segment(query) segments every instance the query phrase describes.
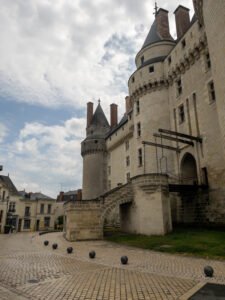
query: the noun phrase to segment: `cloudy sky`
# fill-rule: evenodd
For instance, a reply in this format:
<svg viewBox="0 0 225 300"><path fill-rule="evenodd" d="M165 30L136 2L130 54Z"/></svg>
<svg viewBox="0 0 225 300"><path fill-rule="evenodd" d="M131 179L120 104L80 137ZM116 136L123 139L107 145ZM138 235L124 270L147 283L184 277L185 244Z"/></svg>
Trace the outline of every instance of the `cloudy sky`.
<svg viewBox="0 0 225 300"><path fill-rule="evenodd" d="M79 188L82 184L82 159L80 153L80 143L85 136L86 102L93 101L96 105L99 97L103 108L108 116L110 102L118 104L120 115L124 114L124 99L128 92L127 87L128 78L135 69L134 62L134 57L141 47L153 21L154 0L4 0L0 0L0 102L1 106L0 123L0 163L4 168L3 175L9 174L19 190L24 189L35 192L40 191L54 198L60 190L67 190ZM158 0L158 5L170 11L170 24L172 36L176 37L173 11L180 4L191 8L192 17L192 0Z"/></svg>

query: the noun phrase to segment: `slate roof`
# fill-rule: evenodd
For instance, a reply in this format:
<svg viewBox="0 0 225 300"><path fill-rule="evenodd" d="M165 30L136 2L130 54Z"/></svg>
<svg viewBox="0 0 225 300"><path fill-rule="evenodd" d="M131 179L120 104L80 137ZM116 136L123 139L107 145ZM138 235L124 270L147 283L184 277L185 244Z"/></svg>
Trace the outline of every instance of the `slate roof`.
<svg viewBox="0 0 225 300"><path fill-rule="evenodd" d="M15 195L19 195L19 194L15 186L9 176L0 175L0 182L9 190L10 194Z"/></svg>
<svg viewBox="0 0 225 300"><path fill-rule="evenodd" d="M20 191L19 194L20 195L25 199L34 200L32 201L39 200L56 200L39 192L33 193L32 192L28 193L24 191Z"/></svg>
<svg viewBox="0 0 225 300"><path fill-rule="evenodd" d="M97 107L90 123L90 126L94 126L92 125L99 127L109 127L109 124L107 119L104 113L100 104L100 102Z"/></svg>
<svg viewBox="0 0 225 300"><path fill-rule="evenodd" d="M156 19L155 19L146 38L144 43L141 49L142 49L150 45L151 44L162 41L167 40L169 40L174 41L172 37L170 36L166 37L168 38L163 38L159 33L157 27L157 23Z"/></svg>
<svg viewBox="0 0 225 300"><path fill-rule="evenodd" d="M155 20L152 25L148 34L144 43L142 47L142 49L146 47L151 44L158 42L160 42L162 39L158 33L157 30L157 25L156 20Z"/></svg>
<svg viewBox="0 0 225 300"><path fill-rule="evenodd" d="M128 121L128 116L129 115L125 114L124 115L120 121L117 126L113 127L109 132L106 137L107 138L109 137L121 127Z"/></svg>

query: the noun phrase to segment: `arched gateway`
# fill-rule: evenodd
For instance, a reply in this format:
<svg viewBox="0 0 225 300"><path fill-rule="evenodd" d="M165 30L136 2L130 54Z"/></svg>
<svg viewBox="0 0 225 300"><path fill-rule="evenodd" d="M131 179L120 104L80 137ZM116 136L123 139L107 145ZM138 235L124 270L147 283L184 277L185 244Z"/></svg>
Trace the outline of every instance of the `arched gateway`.
<svg viewBox="0 0 225 300"><path fill-rule="evenodd" d="M189 153L186 153L183 157L181 161L181 166L180 171L181 169L181 175L182 183L185 184L189 184L191 185L196 184L198 183L197 168L196 161L193 155Z"/></svg>

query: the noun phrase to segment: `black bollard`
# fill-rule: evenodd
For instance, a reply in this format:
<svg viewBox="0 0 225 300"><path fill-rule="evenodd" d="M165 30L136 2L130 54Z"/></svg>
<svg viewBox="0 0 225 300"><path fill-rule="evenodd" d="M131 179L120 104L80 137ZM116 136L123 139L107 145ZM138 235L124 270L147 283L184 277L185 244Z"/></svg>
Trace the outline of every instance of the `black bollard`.
<svg viewBox="0 0 225 300"><path fill-rule="evenodd" d="M48 246L49 242L50 241L45 240L44 243L45 246Z"/></svg>
<svg viewBox="0 0 225 300"><path fill-rule="evenodd" d="M52 244L53 251L54 250L58 248L58 244L56 243Z"/></svg>
<svg viewBox="0 0 225 300"><path fill-rule="evenodd" d="M214 270L213 269L211 266L208 266L204 267L204 272L206 277L213 277Z"/></svg>
<svg viewBox="0 0 225 300"><path fill-rule="evenodd" d="M128 263L128 257L126 256L122 256L121 259L121 263L125 265L126 264Z"/></svg>
<svg viewBox="0 0 225 300"><path fill-rule="evenodd" d="M67 249L67 253L70 254L73 252L73 248L72 247L68 247Z"/></svg>
<svg viewBox="0 0 225 300"><path fill-rule="evenodd" d="M89 258L94 259L96 255L95 251L90 251L89 254Z"/></svg>

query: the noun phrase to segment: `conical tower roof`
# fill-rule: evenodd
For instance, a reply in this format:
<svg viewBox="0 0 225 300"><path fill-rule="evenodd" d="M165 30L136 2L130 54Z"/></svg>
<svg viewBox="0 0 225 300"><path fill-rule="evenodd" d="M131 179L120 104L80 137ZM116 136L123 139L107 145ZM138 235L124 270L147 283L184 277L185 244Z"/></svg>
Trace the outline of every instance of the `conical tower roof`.
<svg viewBox="0 0 225 300"><path fill-rule="evenodd" d="M109 124L105 115L100 104L100 102L97 107L90 123L90 126L103 127L109 127Z"/></svg>
<svg viewBox="0 0 225 300"><path fill-rule="evenodd" d="M105 138L106 133L110 130L110 126L106 117L100 104L100 100L99 103L95 111L88 127L87 128L87 138L85 139Z"/></svg>
<svg viewBox="0 0 225 300"><path fill-rule="evenodd" d="M162 41L169 40L174 41L174 40L170 34L169 29L168 17L167 14L169 12L163 9L161 7L156 14L155 20L154 21L146 38L144 43L142 47L142 49L154 43L160 42Z"/></svg>
<svg viewBox="0 0 225 300"><path fill-rule="evenodd" d="M160 42L162 39L158 33L157 30L157 25L156 20L155 20L152 25L148 34L144 43L142 47L142 49L149 45L154 43L156 42Z"/></svg>

